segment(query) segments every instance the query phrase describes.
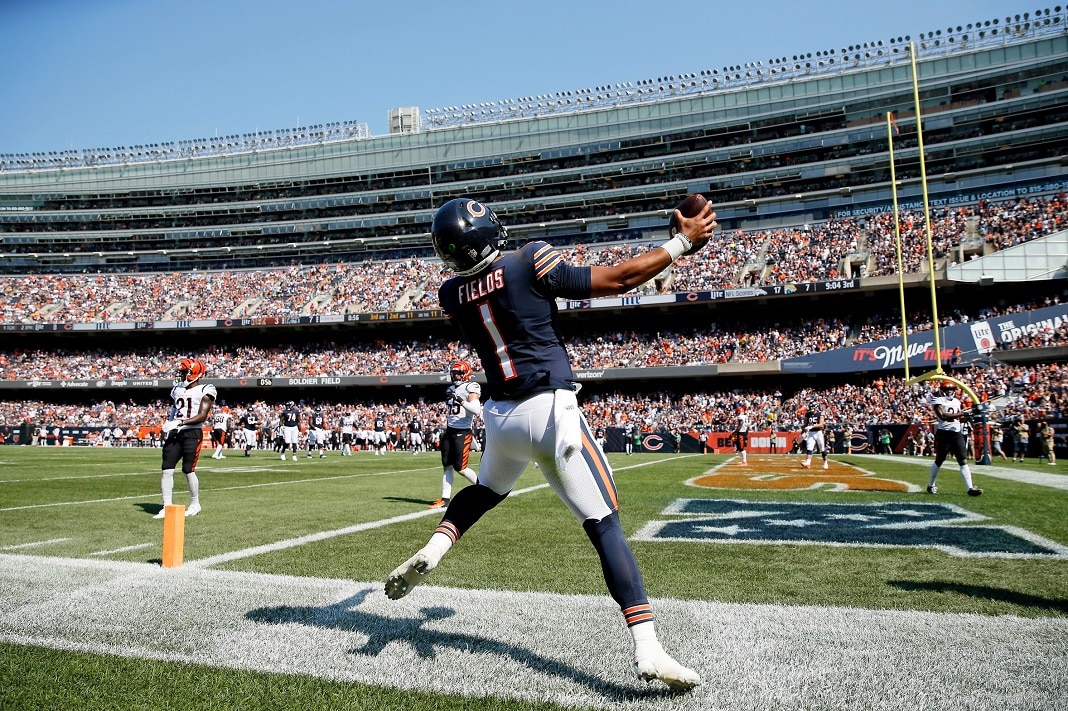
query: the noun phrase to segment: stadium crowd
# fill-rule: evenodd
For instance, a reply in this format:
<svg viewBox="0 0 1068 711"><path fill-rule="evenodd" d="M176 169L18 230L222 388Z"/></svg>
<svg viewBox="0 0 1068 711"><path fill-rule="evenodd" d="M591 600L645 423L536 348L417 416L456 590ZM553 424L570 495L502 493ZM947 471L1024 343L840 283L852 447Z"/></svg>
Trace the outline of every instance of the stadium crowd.
<svg viewBox="0 0 1068 711"><path fill-rule="evenodd" d="M576 334L567 342L575 367L582 369L673 366L768 362L901 336L900 316L872 314L855 317L779 319L755 322L743 313L731 323L724 322L678 330L665 329L653 335L636 331L605 331ZM198 355L207 363L212 378L246 378L286 376L349 376L422 374L442 372L443 365L459 357L470 358L475 369L482 370L476 356L447 339L426 337L402 341L323 341L310 345L289 344L273 347L240 344L203 346ZM161 348L126 350L99 347L76 351L65 349L0 349L0 380L122 380L170 377L173 361L189 355L184 349L171 346ZM1061 303L1059 294L1037 301L977 309L972 315L956 309L939 315L943 327ZM1026 334L1009 343L1000 344L1002 348L1041 348L1068 344L1068 323ZM919 311L910 314L910 334L931 329L930 313Z"/></svg>
<svg viewBox="0 0 1068 711"><path fill-rule="evenodd" d="M0 323L73 323L244 318L436 308L436 286L445 276L438 260L412 259L291 266L287 269L140 275L36 275L0 278ZM900 318L889 313L837 314L833 317L744 319L661 330L655 334L619 330L580 333L568 339L576 368L675 366L773 361L901 335ZM897 271L892 215L879 214L787 229L733 232L723 237L726 248L681 261L655 285L665 292L838 278L854 255L868 255L859 273L879 276ZM673 429L725 423L740 402L765 415L772 412L779 427L795 426L805 407L821 407L832 420L857 427L876 422L907 422L926 415L923 388L877 378L865 384L808 389L784 399L776 392L704 392L677 396L663 391L642 396L591 394L584 405L592 425L602 427L630 425ZM401 342L328 340L274 347L246 344L208 345L198 354L208 365L210 378L242 378L296 375L360 376L435 373L456 357L468 357L479 371L478 359L444 338L420 337ZM6 380L127 379L170 378L174 360L189 354L174 347L146 349L0 348L0 378ZM952 259L963 234L977 235L993 249L1003 249L1062 229L1068 203L1063 195L932 210L933 243L939 259ZM1015 369L997 364L966 371L986 398L1004 398L1013 388L1025 394L1005 406L1010 416L1045 416L1063 409L1063 379L1057 364ZM161 420L161 407L104 402L87 405L51 405L38 401L14 400L0 403L0 422L10 425L30 419L79 426L135 427ZM973 310L953 309L939 319L946 326L1061 303L1061 295L1048 295L1022 304L974 305ZM596 244L560 247L575 263L614 264L649 248L648 244ZM922 214L905 213L901 219L906 272L925 269L926 247ZM419 402L325 403L333 415L356 407L362 415L385 410L394 421L411 417ZM1002 347L1041 348L1068 344L1068 325L1027 334ZM908 314L912 332L931 329L931 316L921 310Z"/></svg>
<svg viewBox="0 0 1068 711"><path fill-rule="evenodd" d="M0 277L0 323L72 323L195 320L335 314L436 308L436 288L445 275L438 259L406 259L291 266L285 269L187 272L164 274L47 274ZM898 272L892 214L885 213L790 228L731 232L721 238L723 246L677 262L672 271L651 288L674 292L704 291L721 288L832 280L848 276L883 276ZM932 243L937 262L955 262L966 253L959 247L972 230L979 241L968 254L976 256L985 249L1000 250L1065 228L1068 200L1062 195L1028 198L964 207L940 207L931 211ZM652 242L620 244L558 245L573 263L600 264L617 263L656 245ZM901 214L904 271L915 273L926 269L926 233L922 211Z"/></svg>
<svg viewBox="0 0 1068 711"><path fill-rule="evenodd" d="M799 431L806 412L813 409L823 412L831 427L861 431L876 425L930 422L931 408L927 401L932 385L923 383L907 384L903 378L874 375L852 383L805 387L787 395L776 389L747 388L679 394L663 390L641 393L607 392L587 394L579 399L592 428L633 427L642 430L694 431L731 430L738 408L745 408L757 430ZM954 376L969 384L997 422L1068 417L1068 382L1063 364L1051 363L1024 366L993 363L951 371ZM146 404L105 400L88 404L58 404L37 400L15 400L0 402L0 422L11 429L28 420L36 424L46 434L57 428L86 427L120 428L132 445L144 428L156 428L166 417L169 404L162 399ZM384 412L388 427L399 434L413 418L419 418L430 432L443 426L444 405L420 400L340 402L300 402L307 415L315 405L322 408L330 428L338 431L342 415L354 414L359 429L367 429L375 415ZM235 426L248 408L256 411L269 429L283 405L260 400L251 403L226 405L224 396L219 405L232 413Z"/></svg>

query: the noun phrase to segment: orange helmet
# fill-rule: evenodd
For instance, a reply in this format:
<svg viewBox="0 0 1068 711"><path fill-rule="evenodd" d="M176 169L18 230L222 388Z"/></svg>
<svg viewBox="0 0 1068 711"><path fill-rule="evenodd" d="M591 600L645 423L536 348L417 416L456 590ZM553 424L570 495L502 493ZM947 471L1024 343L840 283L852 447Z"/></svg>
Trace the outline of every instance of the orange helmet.
<svg viewBox="0 0 1068 711"><path fill-rule="evenodd" d="M450 372L450 376L453 382L464 382L470 379L472 372L470 364L463 360L457 360L451 365Z"/></svg>
<svg viewBox="0 0 1068 711"><path fill-rule="evenodd" d="M178 378L188 384L197 381L205 375L206 371L206 367L201 360L193 358L186 358L180 361L177 371Z"/></svg>

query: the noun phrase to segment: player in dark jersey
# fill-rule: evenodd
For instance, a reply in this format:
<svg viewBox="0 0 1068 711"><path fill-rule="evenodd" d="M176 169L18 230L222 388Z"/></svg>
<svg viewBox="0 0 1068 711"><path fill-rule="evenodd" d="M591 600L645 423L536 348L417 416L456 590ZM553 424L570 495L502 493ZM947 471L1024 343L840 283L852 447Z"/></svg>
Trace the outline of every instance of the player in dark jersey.
<svg viewBox="0 0 1068 711"><path fill-rule="evenodd" d="M531 460L539 466L549 484L581 523L598 554L609 591L619 605L634 642L635 666L640 679L658 679L675 689L688 689L700 683L700 675L671 658L658 641L643 580L620 523L616 491L610 468L578 406L571 364L558 327L557 298L584 299L625 293L652 279L691 248L705 245L717 224L709 206L692 219L675 212L682 231L661 246L613 267L570 266L550 244L535 240L510 253L502 253L508 235L494 213L481 203L463 198L448 201L435 215L431 234L436 253L456 275L439 288L440 304L478 354L485 373L487 398L482 412L487 438L476 483L460 490L449 503L442 520L426 546L388 575L384 592L394 600L404 596L437 566L444 554L482 515L505 499Z"/></svg>
<svg viewBox="0 0 1068 711"><path fill-rule="evenodd" d="M818 452L822 459L822 468L829 469L828 454L825 438L826 424L822 411L814 406L805 413L803 435L806 458L802 463L803 467L807 469L811 467L813 455Z"/></svg>
<svg viewBox="0 0 1068 711"><path fill-rule="evenodd" d="M242 417L240 422L244 435L244 457L250 457L250 451L257 447L259 435L259 416L251 406Z"/></svg>
<svg viewBox="0 0 1068 711"><path fill-rule="evenodd" d="M410 420L407 427L409 445L413 454L416 455L422 451L424 446L423 433L423 423L418 415L413 415Z"/></svg>
<svg viewBox="0 0 1068 711"><path fill-rule="evenodd" d="M280 416L280 433L282 441L280 451L281 459L285 461L287 449L291 452L293 461L298 461L297 453L299 445L300 425L300 411L296 404L293 400L288 400Z"/></svg>
<svg viewBox="0 0 1068 711"><path fill-rule="evenodd" d="M386 419L386 415L384 411L379 411L374 415L370 446L374 448L374 455L384 455L387 451L388 437Z"/></svg>
<svg viewBox="0 0 1068 711"><path fill-rule="evenodd" d="M320 458L324 458L327 441L326 422L326 417L323 412L321 406L316 405L309 419L309 427L307 435L307 456L311 459L313 450L317 450Z"/></svg>

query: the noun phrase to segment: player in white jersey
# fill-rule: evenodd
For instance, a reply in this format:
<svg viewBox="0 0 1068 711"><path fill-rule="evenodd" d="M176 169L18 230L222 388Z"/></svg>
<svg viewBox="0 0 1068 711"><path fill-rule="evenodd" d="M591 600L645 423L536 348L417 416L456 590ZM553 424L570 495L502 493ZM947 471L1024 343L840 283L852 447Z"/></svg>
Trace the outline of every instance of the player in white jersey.
<svg viewBox="0 0 1068 711"><path fill-rule="evenodd" d="M226 406L215 410L212 419L212 424L211 439L215 449L212 455L213 459L224 459L223 451L228 441L230 434L232 417Z"/></svg>
<svg viewBox="0 0 1068 711"><path fill-rule="evenodd" d="M750 420L744 405L739 405L736 411L734 431L733 435L736 452L740 452L741 460L740 465L747 465L747 451L749 439Z"/></svg>
<svg viewBox="0 0 1068 711"><path fill-rule="evenodd" d="M356 420L355 413L345 413L341 419L341 441L342 443L341 456L352 456L353 453L352 448L355 432L354 427Z"/></svg>
<svg viewBox="0 0 1068 711"><path fill-rule="evenodd" d="M472 484L477 483L477 475L469 465L469 461L473 437L473 418L482 412L480 383L471 380L472 368L466 361L458 360L451 365L450 372L451 384L446 392L446 430L441 440L441 457L443 468L441 497L430 504L430 508L446 507L451 498L452 486L457 471Z"/></svg>
<svg viewBox="0 0 1068 711"><path fill-rule="evenodd" d="M162 427L164 439L162 455L162 474L161 483L163 506L154 518L161 519L165 517L166 506L172 504L174 472L178 462L182 461L182 469L186 477L190 495L190 503L185 512L185 516L194 516L201 511L199 499L199 482L196 473L196 466L203 440L202 426L208 419L217 396L217 389L213 384L201 382L207 368L200 359L186 358L181 361L177 370L178 379L170 393L173 403L171 415Z"/></svg>
<svg viewBox="0 0 1068 711"><path fill-rule="evenodd" d="M932 407L937 420L935 435L935 460L929 469L929 483L926 490L928 494L937 494L938 489L935 483L939 469L949 455L953 454L958 464L960 473L969 496L981 496L983 490L973 486L970 468L967 462L967 451L965 438L963 432L963 423L971 416L963 411L961 402L956 396L957 387L953 382L942 381L937 392L930 395L927 401Z"/></svg>

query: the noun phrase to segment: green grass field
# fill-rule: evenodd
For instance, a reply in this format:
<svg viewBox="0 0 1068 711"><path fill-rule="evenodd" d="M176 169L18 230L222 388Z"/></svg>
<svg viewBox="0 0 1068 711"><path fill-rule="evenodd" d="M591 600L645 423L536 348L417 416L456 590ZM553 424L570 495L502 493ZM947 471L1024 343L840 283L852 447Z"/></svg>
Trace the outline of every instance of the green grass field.
<svg viewBox="0 0 1068 711"><path fill-rule="evenodd" d="M527 470L512 496L471 529L421 587L399 602L386 600L381 585L387 573L423 545L441 516L425 506L441 493L438 455L398 453L281 462L268 451L200 462L202 514L185 520L184 565L162 569L158 449L6 448L0 449L0 709L269 708L273 709L784 708L1065 708L1068 694L1068 477L1037 461L1007 466L972 466L982 497L967 498L953 463L942 466L939 496L924 495L929 459L837 456L833 473L858 471L910 485L913 491L843 491L827 485L812 489L704 488L687 482L728 462L724 455L613 454L623 523L643 571L665 647L704 676L704 685L684 695L671 694L632 676L629 640L585 535L535 469ZM771 464L796 475L798 458L782 455ZM177 475L174 503L189 503L183 476Z"/></svg>

